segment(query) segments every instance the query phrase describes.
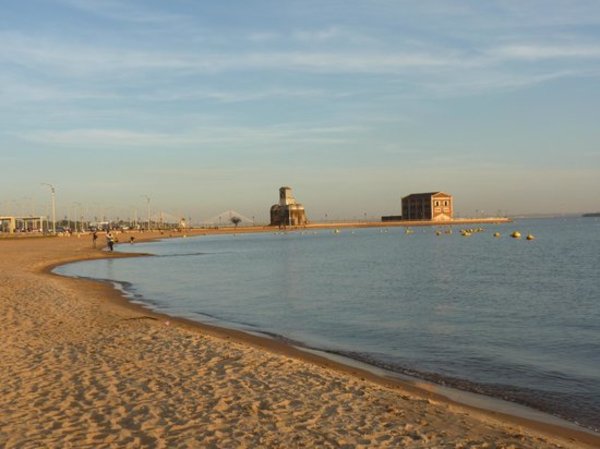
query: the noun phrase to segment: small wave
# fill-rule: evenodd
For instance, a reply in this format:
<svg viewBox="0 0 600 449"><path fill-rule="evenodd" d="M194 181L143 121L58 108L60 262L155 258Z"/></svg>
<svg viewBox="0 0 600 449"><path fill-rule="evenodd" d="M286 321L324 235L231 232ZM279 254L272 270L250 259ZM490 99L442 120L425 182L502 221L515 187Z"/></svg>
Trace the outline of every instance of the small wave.
<svg viewBox="0 0 600 449"><path fill-rule="evenodd" d="M159 254L154 257L163 258L186 257L195 256L203 256L212 254L213 253L203 252L189 252L191 253L186 253L166 254Z"/></svg>

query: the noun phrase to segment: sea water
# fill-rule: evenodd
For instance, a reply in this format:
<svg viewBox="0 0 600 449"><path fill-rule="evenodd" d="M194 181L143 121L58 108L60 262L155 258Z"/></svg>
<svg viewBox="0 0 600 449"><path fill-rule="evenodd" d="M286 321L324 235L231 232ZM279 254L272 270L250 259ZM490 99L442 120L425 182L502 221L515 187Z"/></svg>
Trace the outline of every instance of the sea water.
<svg viewBox="0 0 600 449"><path fill-rule="evenodd" d="M443 231L453 228L417 227L408 235L403 228L342 229L338 234L329 230L207 236L119 246L118 251L150 253L155 256L80 262L55 269L60 274L116 281L126 289L131 299L162 313L268 335L302 346L342 355L400 373L408 374L446 385L499 397L545 411L597 430L600 426L600 220L592 218L564 218L560 219L524 220L509 224L487 226L484 232L462 237L457 226L451 235ZM533 241L508 237L516 229L536 235Z"/></svg>

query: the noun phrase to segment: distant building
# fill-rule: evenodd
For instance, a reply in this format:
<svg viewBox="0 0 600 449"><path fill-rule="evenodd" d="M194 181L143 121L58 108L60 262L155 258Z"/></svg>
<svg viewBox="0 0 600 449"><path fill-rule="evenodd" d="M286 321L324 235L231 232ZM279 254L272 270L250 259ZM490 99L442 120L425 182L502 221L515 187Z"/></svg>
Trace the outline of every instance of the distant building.
<svg viewBox="0 0 600 449"><path fill-rule="evenodd" d="M432 192L430 193L422 193L410 194L402 199L402 216L403 220L422 220L443 221L452 220L453 216L453 201L452 196L443 192Z"/></svg>
<svg viewBox="0 0 600 449"><path fill-rule="evenodd" d="M45 217L35 217L31 216L27 217L3 216L0 216L0 232L4 233L25 232L43 232L46 227L47 221Z"/></svg>
<svg viewBox="0 0 600 449"><path fill-rule="evenodd" d="M306 225L307 221L304 207L295 200L291 192L291 187L281 187L279 190L279 203L272 206L270 212L270 224L273 226L301 226Z"/></svg>

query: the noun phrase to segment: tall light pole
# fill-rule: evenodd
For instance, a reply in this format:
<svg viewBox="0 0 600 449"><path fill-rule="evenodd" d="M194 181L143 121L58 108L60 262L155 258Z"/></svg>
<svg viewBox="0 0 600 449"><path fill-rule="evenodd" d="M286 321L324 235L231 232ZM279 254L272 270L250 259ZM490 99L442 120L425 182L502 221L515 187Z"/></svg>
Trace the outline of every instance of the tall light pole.
<svg viewBox="0 0 600 449"><path fill-rule="evenodd" d="M76 231L83 232L83 214L82 210L83 206L80 202L74 202L73 205L76 206L74 210L74 226Z"/></svg>
<svg viewBox="0 0 600 449"><path fill-rule="evenodd" d="M131 226L133 229L137 229L138 217L138 212L137 208L132 207L133 215L133 223L132 221Z"/></svg>
<svg viewBox="0 0 600 449"><path fill-rule="evenodd" d="M55 194L55 188L52 184L46 183L41 183L41 185L45 185L49 187L51 191L52 209L52 233L56 235L56 215Z"/></svg>
<svg viewBox="0 0 600 449"><path fill-rule="evenodd" d="M145 198L147 202L147 230L150 230L150 197L146 195L140 195Z"/></svg>

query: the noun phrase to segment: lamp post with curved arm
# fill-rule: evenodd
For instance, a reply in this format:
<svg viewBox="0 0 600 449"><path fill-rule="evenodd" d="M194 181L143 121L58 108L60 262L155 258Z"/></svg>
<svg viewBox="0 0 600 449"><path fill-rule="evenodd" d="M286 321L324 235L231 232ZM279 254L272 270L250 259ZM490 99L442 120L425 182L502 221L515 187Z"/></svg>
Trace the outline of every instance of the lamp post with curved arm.
<svg viewBox="0 0 600 449"><path fill-rule="evenodd" d="M41 185L45 185L49 187L51 191L52 209L52 233L56 235L56 214L55 193L55 188L52 184L46 183L41 183Z"/></svg>

